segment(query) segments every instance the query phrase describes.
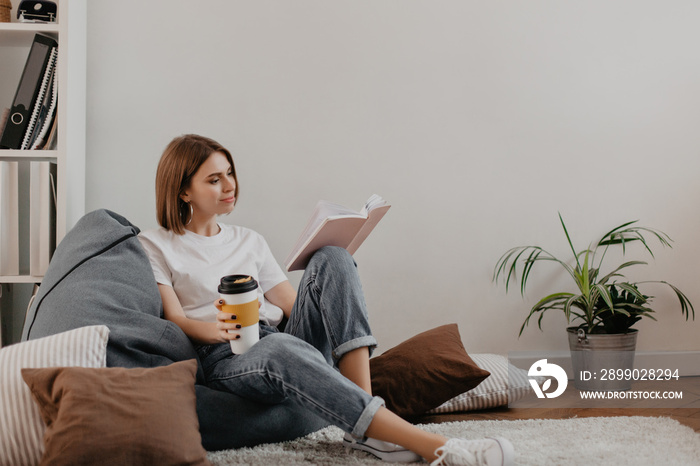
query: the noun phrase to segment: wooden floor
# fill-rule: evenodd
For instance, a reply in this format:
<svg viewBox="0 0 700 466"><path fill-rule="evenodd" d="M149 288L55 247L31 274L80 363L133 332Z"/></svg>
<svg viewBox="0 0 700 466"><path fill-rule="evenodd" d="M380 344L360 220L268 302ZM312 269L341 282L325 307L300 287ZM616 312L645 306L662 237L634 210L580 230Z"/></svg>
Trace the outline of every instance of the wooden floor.
<svg viewBox="0 0 700 466"><path fill-rule="evenodd" d="M683 390L683 403L673 403L684 407L636 407L634 402L628 402L627 406L621 407L619 401L616 407L576 408L568 407L528 407L525 401L525 406L509 408L505 407L479 411L422 416L412 422L425 423L435 423L468 420L510 420L533 419L567 419L577 417L643 416L652 417L669 417L676 420L700 433L700 377L682 377L672 390ZM570 387L560 398L573 397L580 399L579 393ZM575 402L570 405L575 406Z"/></svg>

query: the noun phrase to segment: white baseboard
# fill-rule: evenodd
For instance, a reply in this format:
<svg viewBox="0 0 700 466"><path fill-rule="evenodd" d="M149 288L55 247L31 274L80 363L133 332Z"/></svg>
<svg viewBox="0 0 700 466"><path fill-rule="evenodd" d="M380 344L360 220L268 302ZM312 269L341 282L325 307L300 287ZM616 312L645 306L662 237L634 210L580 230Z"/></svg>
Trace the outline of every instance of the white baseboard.
<svg viewBox="0 0 700 466"><path fill-rule="evenodd" d="M700 351L637 351L635 354L635 368L658 369L669 369L673 371L678 370L678 375L682 377L693 376L700 376ZM550 352L516 352L508 354L509 362L517 367L527 370L534 360L537 360L533 358L546 358L549 363L557 364L565 370L571 379L572 373L571 357L569 351L552 351Z"/></svg>

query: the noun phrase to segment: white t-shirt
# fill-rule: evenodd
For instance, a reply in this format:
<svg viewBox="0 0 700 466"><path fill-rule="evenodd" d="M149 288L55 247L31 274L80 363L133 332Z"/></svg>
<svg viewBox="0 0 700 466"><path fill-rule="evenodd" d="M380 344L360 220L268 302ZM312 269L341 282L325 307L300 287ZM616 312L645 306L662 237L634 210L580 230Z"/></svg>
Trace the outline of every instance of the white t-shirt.
<svg viewBox="0 0 700 466"><path fill-rule="evenodd" d="M287 279L280 267L274 258L265 239L255 231L243 227L223 224L219 224L221 230L217 235L209 237L186 231L183 236L162 228L141 232L139 238L149 258L157 283L173 287L187 318L215 323L217 311L213 303L219 297L218 286L222 277L226 275L243 274L252 276L259 283L260 319L272 325L277 325L283 318L283 310L264 299L263 294Z"/></svg>

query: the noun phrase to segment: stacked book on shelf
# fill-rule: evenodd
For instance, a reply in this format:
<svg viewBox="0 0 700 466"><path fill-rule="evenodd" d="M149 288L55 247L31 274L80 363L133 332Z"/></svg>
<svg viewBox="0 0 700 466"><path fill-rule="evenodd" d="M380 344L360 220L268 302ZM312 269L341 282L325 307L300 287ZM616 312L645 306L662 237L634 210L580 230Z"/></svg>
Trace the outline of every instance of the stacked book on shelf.
<svg viewBox="0 0 700 466"><path fill-rule="evenodd" d="M27 272L32 276L43 276L55 247L56 199L56 179L57 163L48 161L34 161L18 162L10 155L8 160L0 159L0 275L16 276ZM53 38L36 33L11 106L4 112L0 122L0 149L36 150L53 148L56 136L57 78L56 67L58 44ZM29 219L19 217L20 207L28 203ZM21 251L29 250L29 258L21 257ZM28 234L20 233L28 227ZM29 243L23 243L25 236Z"/></svg>
<svg viewBox="0 0 700 466"><path fill-rule="evenodd" d="M28 163L29 167L28 173L20 168L19 162L0 161L0 276L15 276L27 273L23 268L28 267L28 275L42 277L46 271L56 245L56 178L57 164L49 161L32 161ZM19 217L19 205L25 202L29 203L29 216L28 221ZM20 256L20 251L29 251L29 260ZM28 234L20 236L21 227L28 228ZM28 186L29 190L22 190L21 186ZM28 244L22 243L28 237ZM28 224L22 225L23 221Z"/></svg>
<svg viewBox="0 0 700 466"><path fill-rule="evenodd" d="M58 44L53 38L40 34L36 34L33 41L16 93L4 124L0 138L0 149L38 149L47 148L55 139L55 129L57 98L57 79L56 66L58 50Z"/></svg>
<svg viewBox="0 0 700 466"><path fill-rule="evenodd" d="M56 182L57 164L46 161L31 162L30 173L30 197L29 248L30 266L29 273L33 276L43 276L48 268L49 263L56 245Z"/></svg>
<svg viewBox="0 0 700 466"><path fill-rule="evenodd" d="M18 162L0 161L0 275L19 275L19 189Z"/></svg>

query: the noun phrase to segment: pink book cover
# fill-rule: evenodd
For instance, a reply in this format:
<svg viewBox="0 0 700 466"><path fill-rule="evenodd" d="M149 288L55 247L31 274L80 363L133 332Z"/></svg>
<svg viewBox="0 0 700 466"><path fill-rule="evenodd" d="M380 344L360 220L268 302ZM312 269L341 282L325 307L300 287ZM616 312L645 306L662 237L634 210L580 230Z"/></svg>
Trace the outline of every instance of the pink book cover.
<svg viewBox="0 0 700 466"><path fill-rule="evenodd" d="M305 268L312 255L323 246L338 246L344 248L353 255L368 236L390 207L380 198L373 196L368 203L368 213L348 213L341 215L332 215L322 220L312 233L303 233L285 262L288 271L301 270ZM375 207L369 204L374 199L380 201L379 206ZM312 217L307 228L319 219Z"/></svg>

